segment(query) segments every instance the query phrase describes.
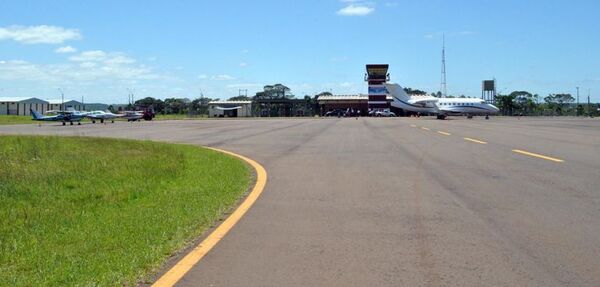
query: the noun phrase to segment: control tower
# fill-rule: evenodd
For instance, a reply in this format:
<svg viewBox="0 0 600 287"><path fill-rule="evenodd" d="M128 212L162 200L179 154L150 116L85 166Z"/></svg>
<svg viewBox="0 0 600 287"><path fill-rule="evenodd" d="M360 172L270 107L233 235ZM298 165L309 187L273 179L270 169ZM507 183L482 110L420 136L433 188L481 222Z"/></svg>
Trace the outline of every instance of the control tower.
<svg viewBox="0 0 600 287"><path fill-rule="evenodd" d="M377 109L389 109L390 107L389 103L387 100L387 90L384 84L390 79L388 74L389 64L367 64L366 67L367 72L365 75L365 79L368 83L368 108L376 110Z"/></svg>

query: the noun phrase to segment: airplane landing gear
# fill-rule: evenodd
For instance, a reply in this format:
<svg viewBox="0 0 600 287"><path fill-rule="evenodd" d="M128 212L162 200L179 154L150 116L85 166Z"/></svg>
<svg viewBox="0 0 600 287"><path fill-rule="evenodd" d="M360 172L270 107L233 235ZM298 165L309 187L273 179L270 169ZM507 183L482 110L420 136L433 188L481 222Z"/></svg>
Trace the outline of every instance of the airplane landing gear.
<svg viewBox="0 0 600 287"><path fill-rule="evenodd" d="M92 120L92 123L95 124L97 122L94 120Z"/></svg>
<svg viewBox="0 0 600 287"><path fill-rule="evenodd" d="M104 119L100 119L100 123L103 124L104 123Z"/></svg>
<svg viewBox="0 0 600 287"><path fill-rule="evenodd" d="M70 125L73 125L73 122L71 120Z"/></svg>
<svg viewBox="0 0 600 287"><path fill-rule="evenodd" d="M469 119L472 119L473 117L473 115L467 115L468 120Z"/></svg>
<svg viewBox="0 0 600 287"><path fill-rule="evenodd" d="M66 122L62 122L62 125L65 126L66 124Z"/></svg>
<svg viewBox="0 0 600 287"><path fill-rule="evenodd" d="M114 120L111 120L111 123L114 123Z"/></svg>
<svg viewBox="0 0 600 287"><path fill-rule="evenodd" d="M78 125L81 125L81 122L78 122Z"/></svg>
<svg viewBox="0 0 600 287"><path fill-rule="evenodd" d="M487 120L489 120L489 115L486 115L485 118Z"/></svg>
<svg viewBox="0 0 600 287"><path fill-rule="evenodd" d="M446 115L437 115L437 119L440 120L445 120L446 119Z"/></svg>

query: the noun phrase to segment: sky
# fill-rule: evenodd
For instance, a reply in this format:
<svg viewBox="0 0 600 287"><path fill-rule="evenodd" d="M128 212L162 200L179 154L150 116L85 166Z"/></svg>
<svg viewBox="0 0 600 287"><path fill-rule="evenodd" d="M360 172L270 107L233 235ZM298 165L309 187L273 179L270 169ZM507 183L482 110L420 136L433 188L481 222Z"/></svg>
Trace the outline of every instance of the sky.
<svg viewBox="0 0 600 287"><path fill-rule="evenodd" d="M586 101L589 90L593 102L600 102L600 34L598 20L600 1L507 0L403 1L398 0L210 1L60 1L0 0L0 97L36 97L44 99L58 99L62 90L65 98L104 103L126 103L130 92L135 98L206 97L224 99L239 95L241 88L252 96L265 85L280 83L288 86L296 96L313 95L325 91L337 94L355 94L368 92L364 81L365 63L389 63L391 80L403 86L433 92L440 91L442 35L446 44L447 90L452 95L481 96L481 80L496 78L500 94L522 89L545 96L551 93L575 93L579 86L581 101Z"/></svg>

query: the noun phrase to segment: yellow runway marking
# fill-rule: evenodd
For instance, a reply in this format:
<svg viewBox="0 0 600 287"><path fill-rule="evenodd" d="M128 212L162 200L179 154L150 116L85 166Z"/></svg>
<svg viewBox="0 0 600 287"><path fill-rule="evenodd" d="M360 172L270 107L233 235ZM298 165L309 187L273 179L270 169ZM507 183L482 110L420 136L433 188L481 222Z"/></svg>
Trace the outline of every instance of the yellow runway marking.
<svg viewBox="0 0 600 287"><path fill-rule="evenodd" d="M245 161L255 169L257 177L255 186L247 197L239 207L220 225L197 246L151 286L173 286L220 241L243 216L255 202L263 191L267 180L267 174L265 169L255 161L240 155L230 152L214 148L210 149L237 157Z"/></svg>
<svg viewBox="0 0 600 287"><path fill-rule="evenodd" d="M425 127L421 127L421 129L429 131L430 129Z"/></svg>
<svg viewBox="0 0 600 287"><path fill-rule="evenodd" d="M468 141L469 141L480 144L487 144L487 142L474 139L465 137L464 139Z"/></svg>
<svg viewBox="0 0 600 287"><path fill-rule="evenodd" d="M437 131L437 133L448 136L452 135L451 134L446 132L441 131Z"/></svg>
<svg viewBox="0 0 600 287"><path fill-rule="evenodd" d="M516 150L516 149L511 151L522 154L526 155L543 159L555 162L564 162L564 160L559 159L538 154L525 151L521 150Z"/></svg>

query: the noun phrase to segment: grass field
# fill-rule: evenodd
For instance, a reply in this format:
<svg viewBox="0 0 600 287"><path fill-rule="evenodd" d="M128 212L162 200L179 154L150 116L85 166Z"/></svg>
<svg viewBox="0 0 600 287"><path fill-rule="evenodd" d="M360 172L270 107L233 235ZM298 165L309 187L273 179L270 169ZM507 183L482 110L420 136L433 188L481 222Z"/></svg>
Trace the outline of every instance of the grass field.
<svg viewBox="0 0 600 287"><path fill-rule="evenodd" d="M6 115L0 115L0 125L21 124L32 124L37 123L33 121L31 116L26 116Z"/></svg>
<svg viewBox="0 0 600 287"><path fill-rule="evenodd" d="M0 136L0 286L113 286L132 285L151 274L171 255L202 233L236 202L247 189L251 181L251 173L248 167L237 159L212 151L192 146L110 139L6 136Z"/></svg>

